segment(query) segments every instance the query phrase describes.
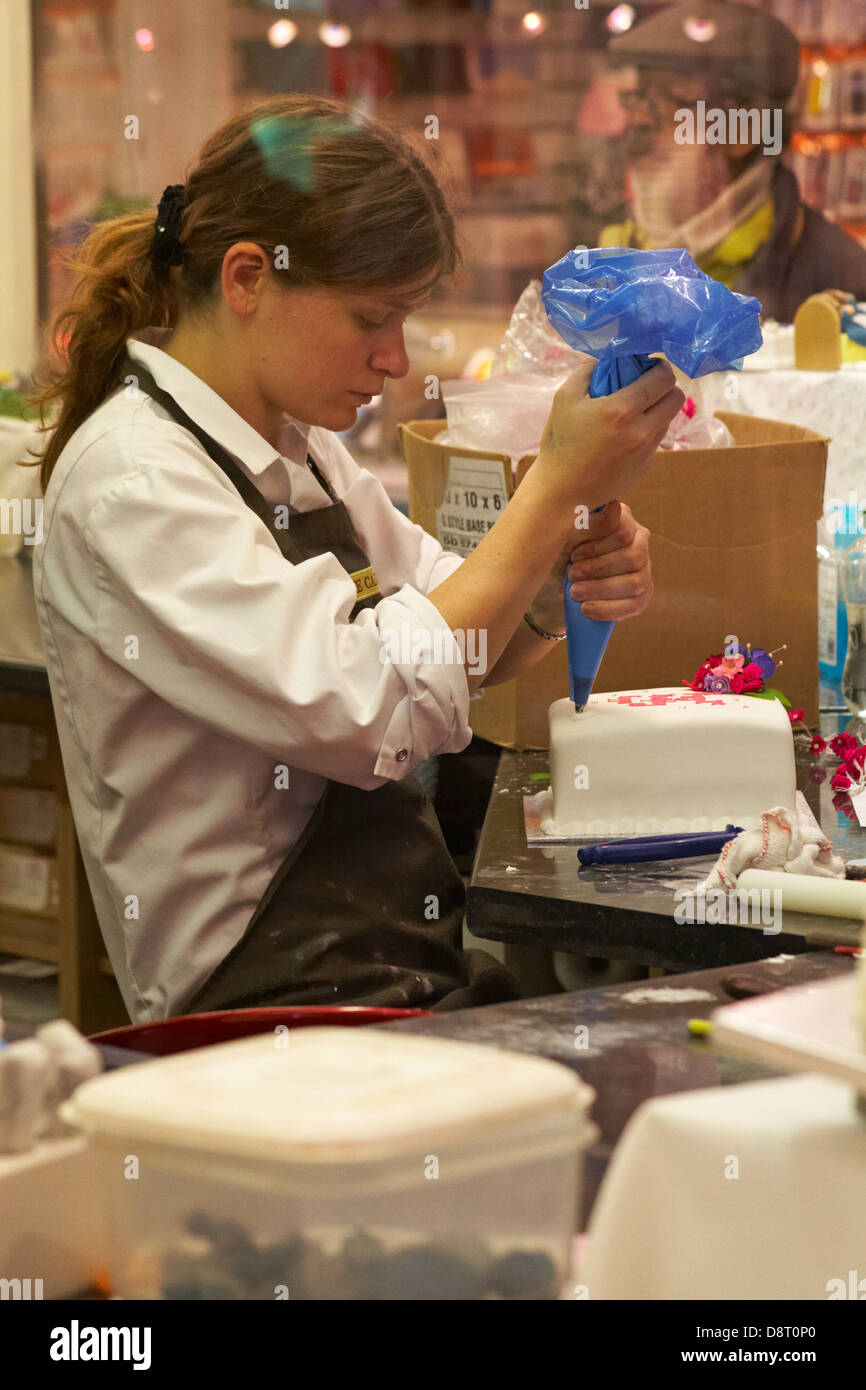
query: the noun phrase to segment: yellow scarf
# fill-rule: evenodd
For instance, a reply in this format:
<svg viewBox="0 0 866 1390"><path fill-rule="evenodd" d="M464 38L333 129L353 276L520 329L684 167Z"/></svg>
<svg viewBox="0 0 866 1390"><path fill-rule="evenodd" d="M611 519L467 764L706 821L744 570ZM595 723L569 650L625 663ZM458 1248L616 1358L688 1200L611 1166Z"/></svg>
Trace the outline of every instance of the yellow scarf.
<svg viewBox="0 0 866 1390"><path fill-rule="evenodd" d="M761 246L771 239L775 222L773 201L771 197L740 225L727 234L715 248L697 261L699 268L712 278L731 288L743 264L752 260ZM611 225L603 229L599 239L599 246L635 246L644 250L650 238L637 225L632 219L623 223Z"/></svg>

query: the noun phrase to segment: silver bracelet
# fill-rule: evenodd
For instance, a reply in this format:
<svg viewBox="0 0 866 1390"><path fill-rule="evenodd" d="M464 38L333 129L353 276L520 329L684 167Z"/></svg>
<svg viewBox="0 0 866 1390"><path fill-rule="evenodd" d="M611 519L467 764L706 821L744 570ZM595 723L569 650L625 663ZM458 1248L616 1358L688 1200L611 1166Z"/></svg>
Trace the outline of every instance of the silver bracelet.
<svg viewBox="0 0 866 1390"><path fill-rule="evenodd" d="M538 635L548 640L557 642L566 639L567 633L557 634L551 633L540 626L531 615L528 610L524 615L524 619L532 630Z"/></svg>

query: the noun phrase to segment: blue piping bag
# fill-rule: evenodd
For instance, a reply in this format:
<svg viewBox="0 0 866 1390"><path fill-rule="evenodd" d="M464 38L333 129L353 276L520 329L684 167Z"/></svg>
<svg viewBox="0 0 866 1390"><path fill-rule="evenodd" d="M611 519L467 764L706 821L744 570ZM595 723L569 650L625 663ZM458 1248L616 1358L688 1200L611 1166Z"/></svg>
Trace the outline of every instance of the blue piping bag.
<svg viewBox="0 0 866 1390"><path fill-rule="evenodd" d="M566 627L569 677L569 696L577 712L582 712L588 702L603 657L616 624L614 620L602 621L589 618L582 613L581 604L569 594L570 582L566 571L564 582L564 614Z"/></svg>
<svg viewBox="0 0 866 1390"><path fill-rule="evenodd" d="M656 363L650 353L662 352L691 379L719 370L741 370L743 358L761 347L760 302L755 298L734 293L699 270L689 253L681 249L642 251L618 247L589 249L581 247L570 252L543 274L542 299L551 324L570 346L599 358L590 383L589 396L609 395L634 381ZM616 622L585 618L579 602L571 597L567 570L563 585L568 654L570 697L578 712L585 708Z"/></svg>

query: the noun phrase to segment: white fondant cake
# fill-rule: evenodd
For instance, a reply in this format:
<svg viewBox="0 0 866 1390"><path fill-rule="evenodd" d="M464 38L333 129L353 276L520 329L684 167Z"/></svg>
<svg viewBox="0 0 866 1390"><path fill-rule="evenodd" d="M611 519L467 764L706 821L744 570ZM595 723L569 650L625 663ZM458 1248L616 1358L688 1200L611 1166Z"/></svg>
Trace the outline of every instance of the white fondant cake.
<svg viewBox="0 0 866 1390"><path fill-rule="evenodd" d="M730 694L720 695L674 687L593 694L584 712L577 714L568 697L555 702L549 707L551 788L537 796L544 833L575 837L622 836L724 829L728 823L754 829L764 811L780 805L794 810L796 781L792 727L783 706L777 701Z"/></svg>

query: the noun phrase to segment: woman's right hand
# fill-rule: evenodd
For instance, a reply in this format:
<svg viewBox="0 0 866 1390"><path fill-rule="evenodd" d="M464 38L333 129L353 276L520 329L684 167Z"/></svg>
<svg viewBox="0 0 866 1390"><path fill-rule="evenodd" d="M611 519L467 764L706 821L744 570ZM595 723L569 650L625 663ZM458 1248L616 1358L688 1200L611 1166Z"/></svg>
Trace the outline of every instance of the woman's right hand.
<svg viewBox="0 0 866 1390"><path fill-rule="evenodd" d="M486 643L486 674L467 669L467 683L473 693L496 668L496 681L512 677L528 665L527 646L536 648L532 660L538 660L545 642L532 636L524 623L518 636L515 630L545 583L568 537L575 541L575 506L586 506L589 512L616 498L627 498L630 487L647 471L654 452L685 400L669 365L656 365L633 383L610 396L590 399L588 389L595 361L579 366L557 391L540 450L531 468L496 522L454 573L427 595L452 631L484 631ZM503 665L500 661L514 635L517 644Z"/></svg>
<svg viewBox="0 0 866 1390"><path fill-rule="evenodd" d="M615 497L627 497L630 488L647 472L653 456L672 421L685 402L684 392L677 386L674 372L667 363L660 362L632 383L608 396L593 398L587 394L591 377L597 364L594 360L580 365L557 390L533 470L537 480L560 497L571 519L574 506L585 505L590 511Z"/></svg>

